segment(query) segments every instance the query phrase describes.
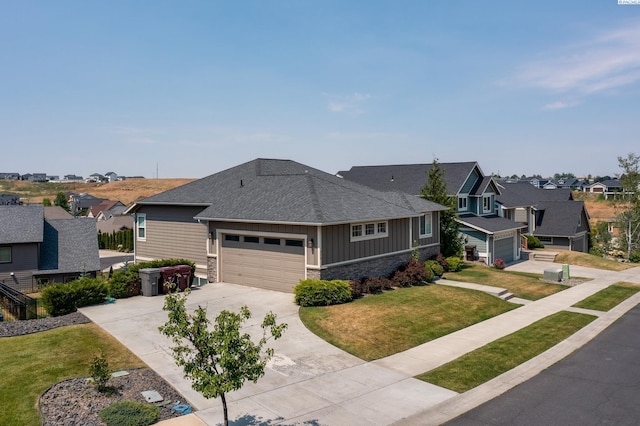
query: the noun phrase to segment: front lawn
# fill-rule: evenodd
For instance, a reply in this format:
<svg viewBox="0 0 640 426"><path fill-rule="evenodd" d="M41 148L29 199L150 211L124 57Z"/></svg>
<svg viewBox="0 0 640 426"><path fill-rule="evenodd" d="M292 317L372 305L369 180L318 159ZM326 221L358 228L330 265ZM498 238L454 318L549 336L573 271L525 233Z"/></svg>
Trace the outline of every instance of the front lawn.
<svg viewBox="0 0 640 426"><path fill-rule="evenodd" d="M111 336L93 324L62 327L48 331L22 336L0 338L0 399L2 407L0 411L0 425L37 425L41 423L37 408L38 397L51 385L70 378L89 376L89 366L94 357L104 354L112 370L145 366L143 362Z"/></svg>
<svg viewBox="0 0 640 426"><path fill-rule="evenodd" d="M421 380L462 393L488 381L542 353L573 334L594 320L594 316L564 311L561 311L540 320L516 332L488 344L424 374L416 377Z"/></svg>
<svg viewBox="0 0 640 426"><path fill-rule="evenodd" d="M631 263L619 262L615 260L606 259L602 257L580 252L561 250L551 250L558 253L555 259L556 263L568 264L572 265L588 267L605 270L618 271L629 269L640 265L636 263Z"/></svg>
<svg viewBox="0 0 640 426"><path fill-rule="evenodd" d="M575 307L600 311L608 311L623 301L640 291L640 286L632 283L621 282L610 286L573 305Z"/></svg>
<svg viewBox="0 0 640 426"><path fill-rule="evenodd" d="M445 273L445 278L452 280L505 288L517 297L530 300L537 300L566 289L569 287L563 285L547 283L540 280L542 276L537 274L520 272L514 272L501 270L478 264L464 263L461 271L457 272L449 272Z"/></svg>
<svg viewBox="0 0 640 426"><path fill-rule="evenodd" d="M508 311L518 306L495 297L476 291L437 285L431 285L393 290L377 295L371 295L347 304L324 307L312 307L300 308L299 314L302 321L308 329L330 343L362 359L369 361L385 357L408 349Z"/></svg>

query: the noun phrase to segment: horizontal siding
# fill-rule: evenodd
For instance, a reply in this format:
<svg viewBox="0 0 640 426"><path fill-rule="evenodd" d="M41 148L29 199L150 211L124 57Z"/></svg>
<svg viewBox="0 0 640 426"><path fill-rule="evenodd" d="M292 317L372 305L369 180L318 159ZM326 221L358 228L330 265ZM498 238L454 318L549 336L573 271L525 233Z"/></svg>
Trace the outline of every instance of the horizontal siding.
<svg viewBox="0 0 640 426"><path fill-rule="evenodd" d="M0 272L15 272L25 270L38 270L38 243L27 243L25 244L3 245L3 247L11 246L12 263L0 263Z"/></svg>
<svg viewBox="0 0 640 426"><path fill-rule="evenodd" d="M350 240L350 224L344 224L328 226L322 228L323 235L322 240L322 265L354 260L367 257L391 253L411 248L411 243L409 239L409 219L388 220L388 237L352 242Z"/></svg>
<svg viewBox="0 0 640 426"><path fill-rule="evenodd" d="M475 245L477 252L483 253L487 252L487 244L485 239L486 235L478 231L472 230L461 230L466 237L468 241L464 245Z"/></svg>

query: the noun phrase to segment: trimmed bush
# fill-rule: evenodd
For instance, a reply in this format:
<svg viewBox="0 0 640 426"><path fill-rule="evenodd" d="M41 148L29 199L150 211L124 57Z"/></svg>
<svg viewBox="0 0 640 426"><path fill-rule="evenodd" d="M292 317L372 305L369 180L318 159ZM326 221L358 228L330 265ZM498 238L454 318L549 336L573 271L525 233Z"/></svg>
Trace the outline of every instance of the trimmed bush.
<svg viewBox="0 0 640 426"><path fill-rule="evenodd" d="M425 285L433 280L433 273L430 269L426 269L422 264L413 259L411 259L407 264L399 268L394 274L392 280L397 287L408 287L416 285Z"/></svg>
<svg viewBox="0 0 640 426"><path fill-rule="evenodd" d="M383 290L390 290L392 287L392 282L390 279L383 277L368 277L365 281L366 292L370 294L378 294L383 292Z"/></svg>
<svg viewBox="0 0 640 426"><path fill-rule="evenodd" d="M527 245L529 249L544 248L544 244L536 237L532 235L527 235L527 241L528 239Z"/></svg>
<svg viewBox="0 0 640 426"><path fill-rule="evenodd" d="M503 259L497 258L496 258L493 263L494 268L501 270L505 268L506 266L506 264Z"/></svg>
<svg viewBox="0 0 640 426"><path fill-rule="evenodd" d="M108 286L109 296L117 299L126 298L139 295L141 292L141 280L137 271L133 271L130 269L125 270L119 270L114 272L108 282Z"/></svg>
<svg viewBox="0 0 640 426"><path fill-rule="evenodd" d="M442 253L440 253L436 256L435 260L443 267L444 271L445 272L449 272L449 265L446 259Z"/></svg>
<svg viewBox="0 0 640 426"><path fill-rule="evenodd" d="M156 423L160 416L160 408L154 405L128 400L125 401L115 402L108 407L100 411L99 416L102 421L108 426L147 426Z"/></svg>
<svg viewBox="0 0 640 426"><path fill-rule="evenodd" d="M358 280L354 279L350 281L349 280L349 284L351 289L352 299L356 299L362 297L366 292L366 286L363 281L364 280Z"/></svg>
<svg viewBox="0 0 640 426"><path fill-rule="evenodd" d="M106 299L108 293L106 285L102 280L94 278L82 278L68 283L59 283L48 286L42 291L41 298L42 304L51 316L59 316L68 314L76 311L80 307L101 303Z"/></svg>
<svg viewBox="0 0 640 426"><path fill-rule="evenodd" d="M446 262L448 265L448 270L452 272L457 272L461 270L463 264L462 260L459 257L453 256L451 257L446 258Z"/></svg>
<svg viewBox="0 0 640 426"><path fill-rule="evenodd" d="M424 262L424 266L426 269L430 269L435 276L437 276L441 277L444 273L444 269L437 261L433 260L426 260L428 261Z"/></svg>
<svg viewBox="0 0 640 426"><path fill-rule="evenodd" d="M344 280L332 280L332 281L313 279L301 280L299 284L294 287L294 291L295 303L303 307L314 306L325 306L346 303L352 301L352 289L349 282Z"/></svg>

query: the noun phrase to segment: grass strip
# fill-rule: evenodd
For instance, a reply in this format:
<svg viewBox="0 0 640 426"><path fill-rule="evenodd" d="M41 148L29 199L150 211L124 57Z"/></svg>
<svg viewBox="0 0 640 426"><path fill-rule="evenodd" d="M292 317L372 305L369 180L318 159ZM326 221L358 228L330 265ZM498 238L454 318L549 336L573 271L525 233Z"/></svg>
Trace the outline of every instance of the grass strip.
<svg viewBox="0 0 640 426"><path fill-rule="evenodd" d="M445 277L452 280L505 288L516 297L531 300L537 300L558 292L569 287L557 284L552 284L541 281L542 275L530 273L506 271L488 267L484 265L465 263L462 270L458 272L449 272L445 273Z"/></svg>
<svg viewBox="0 0 640 426"><path fill-rule="evenodd" d="M71 378L89 376L89 366L94 357L104 354L112 370L146 366L143 362L111 336L92 323L58 328L53 330L22 336L0 338L0 398L2 409L0 413L0 425L9 426L40 425L40 418L37 408L37 401L42 392L58 382Z"/></svg>
<svg viewBox="0 0 640 426"><path fill-rule="evenodd" d="M573 305L575 307L600 311L608 311L623 301L640 291L640 286L630 283L621 282L623 283L617 283L606 288Z"/></svg>
<svg viewBox="0 0 640 426"><path fill-rule="evenodd" d="M612 271L621 271L638 266L638 264L622 262L615 260L608 259L590 254L581 252L564 250L550 250L558 253L554 261L556 263L568 264L573 265Z"/></svg>
<svg viewBox="0 0 640 426"><path fill-rule="evenodd" d="M398 289L377 295L371 295L347 304L324 307L308 307L299 309L299 316L308 329L330 343L362 359L370 361L398 353L421 344L511 310L519 306L481 292L470 290L437 285L424 286Z"/></svg>
<svg viewBox="0 0 640 426"><path fill-rule="evenodd" d="M540 320L520 330L477 349L435 369L417 376L418 379L461 393L471 389L492 379L540 354L573 334L594 320L594 316L564 311L561 311Z"/></svg>

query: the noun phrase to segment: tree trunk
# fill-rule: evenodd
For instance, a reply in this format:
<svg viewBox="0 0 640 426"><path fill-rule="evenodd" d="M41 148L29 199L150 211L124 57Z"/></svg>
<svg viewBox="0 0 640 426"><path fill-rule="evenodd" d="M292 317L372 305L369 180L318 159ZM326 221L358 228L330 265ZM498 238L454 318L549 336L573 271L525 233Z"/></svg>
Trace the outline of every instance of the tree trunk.
<svg viewBox="0 0 640 426"><path fill-rule="evenodd" d="M228 413L226 399L224 392L221 396L222 404L223 404L224 422L224 426L228 426L229 425L228 418Z"/></svg>

